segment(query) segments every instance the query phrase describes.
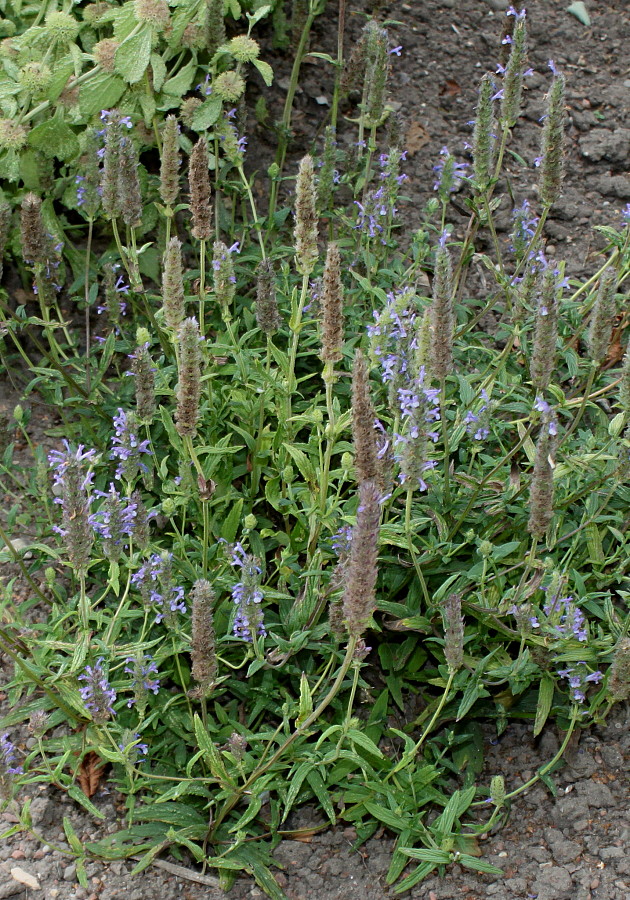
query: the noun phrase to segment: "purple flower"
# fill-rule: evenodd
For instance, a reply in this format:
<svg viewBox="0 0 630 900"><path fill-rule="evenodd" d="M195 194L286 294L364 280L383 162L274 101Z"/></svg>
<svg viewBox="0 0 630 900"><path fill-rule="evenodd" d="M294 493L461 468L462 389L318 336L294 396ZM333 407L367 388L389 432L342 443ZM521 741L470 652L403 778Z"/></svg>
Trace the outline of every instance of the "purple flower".
<svg viewBox="0 0 630 900"><path fill-rule="evenodd" d="M576 604L571 596L563 597L553 595L546 600L543 610L553 628L562 637L573 637L582 643L588 638L585 616Z"/></svg>
<svg viewBox="0 0 630 900"><path fill-rule="evenodd" d="M22 774L23 770L21 765L16 765L16 749L14 744L10 741L7 733L0 736L0 783L2 782L5 775L12 776Z"/></svg>
<svg viewBox="0 0 630 900"><path fill-rule="evenodd" d="M94 521L90 509L93 498L90 492L93 478L91 466L96 461L96 450L84 451L84 445L80 445L73 452L68 441L64 440L64 451L54 450L49 453L48 460L53 470L55 502L62 510L62 525L53 525L53 530L64 538L69 561L76 572L85 571L89 559L94 537L93 529Z"/></svg>
<svg viewBox="0 0 630 900"><path fill-rule="evenodd" d="M558 670L558 675L567 680L572 693L572 699L577 702L582 703L586 698L585 688L588 683L599 683L603 679L603 675L600 671L596 671L586 674L586 662L581 661L576 663L575 667L568 667L564 669Z"/></svg>
<svg viewBox="0 0 630 900"><path fill-rule="evenodd" d="M261 604L264 595L260 584L261 570L254 556L246 552L239 542L231 548L232 565L241 569L241 581L234 585L231 592L233 601L237 606L233 623L233 633L235 637L248 642L253 642L253 633L263 638L267 633L264 625Z"/></svg>
<svg viewBox="0 0 630 900"><path fill-rule="evenodd" d="M555 64L554 60L550 59L548 62L548 66L554 76L558 76L561 74L560 73Z"/></svg>
<svg viewBox="0 0 630 900"><path fill-rule="evenodd" d="M91 714L94 721L99 724L103 723L115 714L113 704L116 699L116 693L107 680L102 664L105 657L99 657L94 666L86 666L83 674L79 676L78 680L87 683L79 690L86 708Z"/></svg>
<svg viewBox="0 0 630 900"><path fill-rule="evenodd" d="M106 557L111 560L118 560L124 547L129 545L129 537L133 534L138 504L127 498L122 497L111 482L109 492L96 491L94 495L104 498L104 502L98 511L92 515L92 523L95 531L103 540L103 549Z"/></svg>
<svg viewBox="0 0 630 900"><path fill-rule="evenodd" d="M349 555L352 537L352 526L342 526L333 537L331 542L331 546L338 558L344 557Z"/></svg>
<svg viewBox="0 0 630 900"><path fill-rule="evenodd" d="M205 77L204 82L197 85L195 89L199 91L207 97L212 94L211 77L209 73Z"/></svg>
<svg viewBox="0 0 630 900"><path fill-rule="evenodd" d="M510 250L515 253L518 258L521 258L527 250L534 235L540 218L532 213L529 202L526 198L520 207L516 207L513 211L514 228L510 236Z"/></svg>
<svg viewBox="0 0 630 900"><path fill-rule="evenodd" d="M393 48L388 51L389 55L395 55L399 57L401 56L402 46L402 45Z"/></svg>
<svg viewBox="0 0 630 900"><path fill-rule="evenodd" d="M119 407L118 413L113 420L115 434L112 439L113 446L110 455L110 459L119 459L120 461L115 474L117 479L125 478L129 482L137 475L138 471L149 472L148 466L143 461L140 455L145 454L151 455L150 442L147 438L141 442L138 437L135 416L131 413L127 413Z"/></svg>
<svg viewBox="0 0 630 900"><path fill-rule="evenodd" d="M423 474L435 467L437 462L425 459L430 441L435 443L438 439L438 433L431 429L432 423L440 420L439 406L435 405L440 390L424 387L425 371L422 366L411 388L398 388L398 399L402 432L395 435L393 444L394 450L394 458L399 464L399 480L401 484L409 483L412 488L418 487L423 491L428 490Z"/></svg>
<svg viewBox="0 0 630 900"><path fill-rule="evenodd" d="M186 613L186 607L184 601L184 588L174 585L172 570L172 554L167 552L162 554L153 554L150 558L131 578L131 584L139 590L146 605L157 608L157 613L154 620L156 624L165 619L170 626L176 626L176 612Z"/></svg>
<svg viewBox="0 0 630 900"><path fill-rule="evenodd" d="M457 163L447 147L443 147L440 152L440 161L433 167L433 171L436 172L436 180L433 187L438 193L442 200L446 200L449 194L454 192L461 186L462 182L466 176L466 170L470 167L465 163Z"/></svg>
<svg viewBox="0 0 630 900"><path fill-rule="evenodd" d="M134 692L134 696L127 701L127 707L138 705L142 716L146 707L147 695L149 691L156 695L159 691L160 683L159 679L151 676L158 674L157 664L149 654L140 654L137 658L127 657L124 672L132 675L131 688Z"/></svg>
<svg viewBox="0 0 630 900"><path fill-rule="evenodd" d="M628 203L621 212L622 222L623 226L626 226L630 224L630 203Z"/></svg>
<svg viewBox="0 0 630 900"><path fill-rule="evenodd" d="M469 410L464 417L463 421L466 423L466 430L468 434L472 435L474 440L479 441L485 440L490 434L490 430L487 423L489 412L488 396L486 391L482 388L480 393L481 403L477 408L476 412Z"/></svg>

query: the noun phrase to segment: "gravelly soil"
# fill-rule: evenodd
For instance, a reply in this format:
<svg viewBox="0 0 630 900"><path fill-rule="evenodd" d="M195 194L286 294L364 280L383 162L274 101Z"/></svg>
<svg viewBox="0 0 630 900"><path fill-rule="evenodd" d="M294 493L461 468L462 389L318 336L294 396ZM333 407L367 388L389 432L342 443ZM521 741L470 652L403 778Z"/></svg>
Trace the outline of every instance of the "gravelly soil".
<svg viewBox="0 0 630 900"><path fill-rule="evenodd" d="M630 894L628 802L629 712L625 707L613 711L605 725L581 734L565 754L565 764L556 774L557 798L540 785L516 800L505 828L481 842L485 858L504 869L503 877L475 875L453 866L441 877L432 877L409 893L418 900L479 900L484 897L556 900L625 900ZM537 71L528 84L523 118L515 132L515 149L530 162L537 154L547 62L552 57L568 76L568 135L567 176L563 199L554 209L545 229L559 256L568 258L574 275L591 271L599 240L588 236L591 226L619 221L619 211L630 199L630 179L627 166L630 137L628 94L630 72L624 52L628 10L626 0L587 2L593 25L589 29L566 11L567 0L533 0L529 3L530 63ZM413 212L430 196L436 157L444 144L456 155L468 137L478 77L497 60L506 1L498 0L413 0L380 5L382 16L402 22L391 30L405 50L393 69L392 96L408 126L408 203L401 213L413 228ZM16 834L0 844L0 898L55 898L59 900L154 900L201 900L217 900L225 896L208 877L206 885L193 882L191 870L184 878L157 867L130 878L132 863L88 864L90 891L78 886L73 860L48 845L68 851L60 823L67 814L82 840L94 839L118 828L117 798L102 791L92 799L106 817L101 825L54 791L42 789L32 803L33 824L49 845ZM384 882L393 843L386 833L373 837L358 853L351 850L354 831L339 827L314 836L310 843L287 841L277 849L278 879L290 899L373 900L394 895ZM485 779L503 773L509 791L528 779L558 749L558 735L552 726L535 742L529 724L511 724L497 743L488 732ZM311 147L321 120L321 106L315 99L332 95L327 67L316 61L304 67L306 75L296 102L294 160ZM516 195L536 201L536 172L515 167L509 172ZM330 15L316 25L312 49L334 51L333 5ZM356 38L370 4L349 2L349 43ZM229 894L237 900L264 896L261 890L243 878ZM40 889L26 889L14 876L16 867L36 877ZM290 70L289 60L272 60L281 84ZM43 440L41 420L34 415L33 439ZM18 398L6 389L2 405L11 408ZM24 750L29 734L16 730L13 736ZM256 145L264 152L265 134L256 131ZM0 819L7 826L15 819L5 810ZM0 686L10 678L10 669L4 666ZM12 568L4 563L0 576L12 575ZM6 697L0 693L0 711L6 710ZM308 820L308 810L298 814L301 824Z"/></svg>

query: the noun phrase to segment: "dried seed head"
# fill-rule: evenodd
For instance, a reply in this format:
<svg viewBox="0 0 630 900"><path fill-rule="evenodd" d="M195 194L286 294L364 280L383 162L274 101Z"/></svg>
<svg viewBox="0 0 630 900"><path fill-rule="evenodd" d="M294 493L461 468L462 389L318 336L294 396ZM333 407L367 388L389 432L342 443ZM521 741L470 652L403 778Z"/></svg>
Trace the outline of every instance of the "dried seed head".
<svg viewBox="0 0 630 900"><path fill-rule="evenodd" d="M231 307L236 289L236 279L230 250L222 241L216 241L213 246L213 275L214 291L224 319L231 318Z"/></svg>
<svg viewBox="0 0 630 900"><path fill-rule="evenodd" d="M105 135L105 144L103 158L103 165L101 177L101 196L103 209L107 218L112 219L120 217L121 213L121 200L119 180L119 175L121 167L121 147L123 136L119 113L113 109L106 118Z"/></svg>
<svg viewBox="0 0 630 900"><path fill-rule="evenodd" d="M352 431L354 446L354 466L358 483L368 482L379 483L381 479L375 428L376 415L370 395L367 364L364 355L358 349L355 354L352 377Z"/></svg>
<svg viewBox="0 0 630 900"><path fill-rule="evenodd" d="M439 246L436 255L433 289L433 301L431 307L431 316L432 334L429 370L437 379L442 380L452 371L453 363L453 343L455 320L453 308L452 266L449 250L444 246Z"/></svg>
<svg viewBox="0 0 630 900"><path fill-rule="evenodd" d="M21 205L21 248L24 261L35 266L42 265L46 263L47 247L48 243L41 216L41 199L31 192L24 196Z"/></svg>
<svg viewBox="0 0 630 900"><path fill-rule="evenodd" d="M210 55L213 55L219 47L225 43L226 37L223 7L224 5L223 0L207 0L206 4L205 13L206 47Z"/></svg>
<svg viewBox="0 0 630 900"><path fill-rule="evenodd" d="M543 391L548 387L555 365L558 318L558 279L554 268L551 264L543 271L540 293L537 309L530 372L532 382L538 391Z"/></svg>
<svg viewBox="0 0 630 900"><path fill-rule="evenodd" d="M197 431L197 423L199 415L199 406L201 394L201 362L199 325L194 317L183 320L178 333L179 378L177 390L176 429L181 436L194 437Z"/></svg>
<svg viewBox="0 0 630 900"><path fill-rule="evenodd" d="M616 270L613 266L608 266L602 274L594 306L592 311L589 331L587 338L587 346L590 357L593 361L602 364L608 356L612 336L613 320L616 313L616 307L615 296L618 278Z"/></svg>
<svg viewBox="0 0 630 900"><path fill-rule="evenodd" d="M135 0L135 16L138 22L149 24L155 31L163 31L168 25L170 21L170 17L169 8L166 0Z"/></svg>
<svg viewBox="0 0 630 900"><path fill-rule="evenodd" d="M180 109L180 117L183 124L188 128L192 128L193 118L196 111L202 104L204 102L198 97L188 97L182 103Z"/></svg>
<svg viewBox="0 0 630 900"><path fill-rule="evenodd" d="M543 127L540 163L540 200L548 208L555 203L560 195L564 173L565 113L565 80L563 75L555 74L548 96L547 114Z"/></svg>
<svg viewBox="0 0 630 900"><path fill-rule="evenodd" d="M626 422L630 422L630 343L626 348L626 352L623 359L622 372L620 388L620 401L622 408L626 415Z"/></svg>
<svg viewBox="0 0 630 900"><path fill-rule="evenodd" d="M181 161L178 148L178 140L180 131L177 119L174 115L168 115L164 125L160 175L160 186L159 190L161 199L169 211L176 205L179 190L179 169Z"/></svg>
<svg viewBox="0 0 630 900"><path fill-rule="evenodd" d="M148 350L148 342L138 345L132 357L132 372L135 378L136 413L138 421L142 423L150 424L154 417L156 408L155 385L155 368Z"/></svg>
<svg viewBox="0 0 630 900"><path fill-rule="evenodd" d="M146 508L140 490L135 490L132 494L131 499L136 508L136 514L134 524L134 542L143 553L148 549L150 542L150 520L156 516L154 512L149 513Z"/></svg>
<svg viewBox="0 0 630 900"><path fill-rule="evenodd" d="M548 423L543 423L541 428L536 446L536 453L530 490L528 530L531 534L537 537L542 537L551 523L553 515L553 469L549 458L553 448Z"/></svg>
<svg viewBox="0 0 630 900"><path fill-rule="evenodd" d="M12 119L8 118L0 118L0 149L19 150L23 148L26 144L29 130L26 126L18 124Z"/></svg>
<svg viewBox="0 0 630 900"><path fill-rule="evenodd" d="M464 622L461 610L461 595L452 592L447 598L444 604L443 613L445 632L445 642L444 651L449 673L455 673L463 666L464 629Z"/></svg>
<svg viewBox="0 0 630 900"><path fill-rule="evenodd" d="M510 54L503 75L502 96L500 114L501 121L510 128L514 126L520 114L524 72L527 56L527 36L525 16L516 18L510 42Z"/></svg>
<svg viewBox="0 0 630 900"><path fill-rule="evenodd" d="M374 20L370 20L364 27L366 39L363 112L367 123L371 126L375 126L381 123L385 109L386 88L390 69L389 60L389 40L387 31Z"/></svg>
<svg viewBox="0 0 630 900"><path fill-rule="evenodd" d="M277 331L282 322L278 309L275 285L273 262L268 258L261 261L257 268L257 284L256 317L259 328L267 335L271 335Z"/></svg>
<svg viewBox="0 0 630 900"><path fill-rule="evenodd" d="M622 638L618 643L614 651L613 660L608 673L607 691L613 702L621 702L630 698L630 639L626 638Z"/></svg>
<svg viewBox="0 0 630 900"><path fill-rule="evenodd" d="M192 669L192 675L197 687L191 692L191 696L200 699L208 697L217 674L217 663L215 645L215 636L213 622L213 607L215 598L211 585L207 580L199 579L194 584L191 593L192 617L192 649L191 653Z"/></svg>
<svg viewBox="0 0 630 900"><path fill-rule="evenodd" d="M115 55L120 43L112 39L106 38L96 43L92 48L92 52L95 62L103 68L106 72L113 73L115 69Z"/></svg>
<svg viewBox="0 0 630 900"><path fill-rule="evenodd" d="M190 204L193 222L192 235L199 240L209 240L212 236L212 213L207 144L206 140L203 136L194 146L190 157L189 170Z"/></svg>
<svg viewBox="0 0 630 900"><path fill-rule="evenodd" d="M342 357L342 348L344 333L343 298L343 288L340 269L341 265L339 250L336 243L331 243L328 247L322 282L321 306L322 316L322 344L321 357L323 361L333 363L339 361Z"/></svg>
<svg viewBox="0 0 630 900"><path fill-rule="evenodd" d="M495 86L491 75L485 74L481 80L477 110L473 133L472 151L473 159L474 183L477 192L481 193L486 190L493 175L495 132L494 105L493 96L495 92Z"/></svg>
<svg viewBox="0 0 630 900"><path fill-rule="evenodd" d="M379 490L375 483L365 481L359 487L359 505L357 511L356 523L352 530L352 538L349 561L345 579L345 588L343 598L343 608L344 618L350 635L358 638L363 634L376 607L375 589L378 571L377 566L381 510Z"/></svg>
<svg viewBox="0 0 630 900"><path fill-rule="evenodd" d="M169 328L177 330L183 320L185 311L185 301L181 250L182 244L176 236L169 240L164 257L163 266L162 289L164 318Z"/></svg>
<svg viewBox="0 0 630 900"><path fill-rule="evenodd" d="M318 257L318 219L315 200L316 198L313 162L312 158L307 155L300 162L296 183L295 215L296 223L294 231L296 266L299 273L306 276L311 275Z"/></svg>
<svg viewBox="0 0 630 900"><path fill-rule="evenodd" d="M321 166L318 173L317 190L317 204L320 211L328 210L333 196L333 186L335 182L336 172L337 152L336 129L332 126L327 126L324 135L324 145L322 155Z"/></svg>
<svg viewBox="0 0 630 900"><path fill-rule="evenodd" d="M6 245L10 229L12 212L11 207L3 195L0 195L0 281L2 278L4 257Z"/></svg>
<svg viewBox="0 0 630 900"><path fill-rule="evenodd" d="M138 174L139 160L137 151L132 141L128 136L123 136L119 159L118 186L120 197L120 214L125 224L131 227L137 227L142 221L143 205Z"/></svg>

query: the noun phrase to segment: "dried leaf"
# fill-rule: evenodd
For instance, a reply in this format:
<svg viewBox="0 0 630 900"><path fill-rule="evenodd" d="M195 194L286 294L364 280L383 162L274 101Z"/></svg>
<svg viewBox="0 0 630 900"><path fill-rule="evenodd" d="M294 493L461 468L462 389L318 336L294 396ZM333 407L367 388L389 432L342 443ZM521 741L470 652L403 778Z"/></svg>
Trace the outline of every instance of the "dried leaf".
<svg viewBox="0 0 630 900"><path fill-rule="evenodd" d="M424 126L419 122L414 120L410 124L406 132L405 145L408 155L412 156L430 141L430 135Z"/></svg>
<svg viewBox="0 0 630 900"><path fill-rule="evenodd" d="M440 94L453 97L459 95L461 92L461 87L457 81L453 79L446 79L446 80L440 89Z"/></svg>
<svg viewBox="0 0 630 900"><path fill-rule="evenodd" d="M20 867L14 867L9 870L11 875L14 880L34 890L41 890L40 885L34 876Z"/></svg>
<svg viewBox="0 0 630 900"><path fill-rule="evenodd" d="M83 759L78 772L78 782L84 794L90 798L97 792L103 773L105 762L93 751L89 751Z"/></svg>

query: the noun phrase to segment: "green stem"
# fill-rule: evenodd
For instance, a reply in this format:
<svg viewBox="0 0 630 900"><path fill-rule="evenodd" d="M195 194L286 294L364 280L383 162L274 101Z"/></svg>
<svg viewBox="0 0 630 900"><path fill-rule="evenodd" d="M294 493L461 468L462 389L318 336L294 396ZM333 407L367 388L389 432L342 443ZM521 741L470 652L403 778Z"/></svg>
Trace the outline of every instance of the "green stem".
<svg viewBox="0 0 630 900"><path fill-rule="evenodd" d="M422 746L427 737L431 732L449 696L453 681L456 673L451 670L444 691L429 723L419 739L411 750L404 754L396 765L386 775L384 781L386 782L396 773L411 763Z"/></svg>
<svg viewBox="0 0 630 900"><path fill-rule="evenodd" d="M408 488L406 493L405 516L405 531L408 547L417 576L421 587L427 609L431 606L431 602L429 593L415 549L413 542L413 537L411 527L411 517L413 493L413 489Z"/></svg>
<svg viewBox="0 0 630 900"><path fill-rule="evenodd" d="M316 722L338 693L345 677L354 660L354 655L358 638L353 636L349 638L345 656L334 682L326 695L316 708L295 731L290 734L281 745L265 763L258 766L249 777L245 783L240 787L218 812L213 824L212 835L225 818L239 801L242 794L280 759L295 740L306 732L311 725Z"/></svg>

